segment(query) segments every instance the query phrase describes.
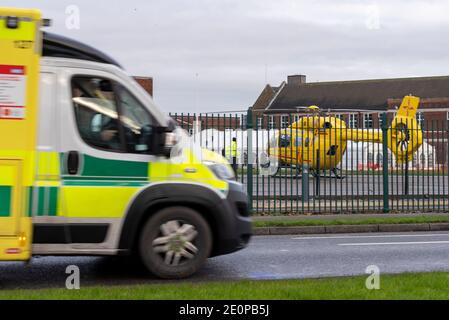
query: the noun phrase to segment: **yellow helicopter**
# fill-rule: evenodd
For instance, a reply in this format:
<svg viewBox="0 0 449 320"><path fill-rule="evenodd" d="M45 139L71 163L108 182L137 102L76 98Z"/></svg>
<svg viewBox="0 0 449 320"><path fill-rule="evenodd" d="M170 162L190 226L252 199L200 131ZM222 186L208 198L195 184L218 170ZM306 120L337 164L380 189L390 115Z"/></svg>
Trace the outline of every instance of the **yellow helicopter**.
<svg viewBox="0 0 449 320"><path fill-rule="evenodd" d="M383 130L367 129L349 129L344 121L334 116L322 116L320 109L316 106L312 106L307 109L308 114L302 117L287 128L280 130L269 143L268 150L269 161L261 164L261 168L267 168L276 163L275 168L271 175L276 175L281 167L295 167L299 174L303 165L307 165L314 176L317 176L320 170L330 170L338 178L342 178L338 173L338 167L346 150L347 141L361 142L382 143L383 139ZM395 156L397 164L407 163L412 160L414 154L422 144L423 140L422 130L415 118L420 99L410 95L405 96L387 132L388 147Z"/></svg>

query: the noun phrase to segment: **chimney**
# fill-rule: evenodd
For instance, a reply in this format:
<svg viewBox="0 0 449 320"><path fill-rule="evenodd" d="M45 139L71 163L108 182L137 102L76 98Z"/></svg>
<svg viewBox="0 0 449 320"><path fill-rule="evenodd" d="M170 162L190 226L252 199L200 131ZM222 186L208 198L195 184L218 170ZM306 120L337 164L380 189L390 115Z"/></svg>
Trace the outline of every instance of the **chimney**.
<svg viewBox="0 0 449 320"><path fill-rule="evenodd" d="M287 78L287 84L290 86L299 86L306 83L306 75L289 75Z"/></svg>

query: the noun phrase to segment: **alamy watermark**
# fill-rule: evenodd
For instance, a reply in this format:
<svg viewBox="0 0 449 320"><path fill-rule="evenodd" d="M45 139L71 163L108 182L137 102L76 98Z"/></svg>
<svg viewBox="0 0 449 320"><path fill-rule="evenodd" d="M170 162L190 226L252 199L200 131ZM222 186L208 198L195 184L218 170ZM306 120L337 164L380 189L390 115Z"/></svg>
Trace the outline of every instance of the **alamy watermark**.
<svg viewBox="0 0 449 320"><path fill-rule="evenodd" d="M70 5L66 7L65 11L66 17L65 21L65 25L68 30L79 30L80 28L80 8L76 5Z"/></svg>
<svg viewBox="0 0 449 320"><path fill-rule="evenodd" d="M65 284L67 289L70 290L79 290L80 288L80 270L78 266L74 265L70 265L66 267L65 273L69 275L67 276Z"/></svg>
<svg viewBox="0 0 449 320"><path fill-rule="evenodd" d="M378 5L374 4L372 5L367 6L366 11L367 17L365 21L365 25L367 29L372 30L378 30L381 28L380 15L380 10Z"/></svg>
<svg viewBox="0 0 449 320"><path fill-rule="evenodd" d="M380 270L378 266L376 265L370 265L366 268L365 273L370 274L365 281L365 285L368 290L379 290L380 288Z"/></svg>

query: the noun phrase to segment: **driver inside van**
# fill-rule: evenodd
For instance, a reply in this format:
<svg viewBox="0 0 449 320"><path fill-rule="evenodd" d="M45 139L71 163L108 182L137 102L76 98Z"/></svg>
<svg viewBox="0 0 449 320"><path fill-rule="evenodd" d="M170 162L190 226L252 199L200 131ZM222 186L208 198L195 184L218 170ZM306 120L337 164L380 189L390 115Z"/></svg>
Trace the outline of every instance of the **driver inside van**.
<svg viewBox="0 0 449 320"><path fill-rule="evenodd" d="M98 113L92 118L91 125L93 133L98 135L101 140L112 149L116 149L120 148L120 142L118 130L118 124L117 120L100 113Z"/></svg>
<svg viewBox="0 0 449 320"><path fill-rule="evenodd" d="M86 78L78 78L74 84L72 92L77 122L81 136L92 145L97 147L115 150L121 150L121 145L119 131L118 117L113 89L110 80Z"/></svg>

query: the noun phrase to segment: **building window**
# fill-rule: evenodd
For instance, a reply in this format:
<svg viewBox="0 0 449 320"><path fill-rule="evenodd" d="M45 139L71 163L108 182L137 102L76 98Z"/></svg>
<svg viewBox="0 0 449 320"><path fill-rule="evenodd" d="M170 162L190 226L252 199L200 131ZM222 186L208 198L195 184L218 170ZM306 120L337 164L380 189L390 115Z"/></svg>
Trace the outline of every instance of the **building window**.
<svg viewBox="0 0 449 320"><path fill-rule="evenodd" d="M373 115L371 114L364 114L364 128L373 128Z"/></svg>
<svg viewBox="0 0 449 320"><path fill-rule="evenodd" d="M357 128L357 114L349 114L349 128Z"/></svg>
<svg viewBox="0 0 449 320"><path fill-rule="evenodd" d="M240 126L242 129L246 129L247 127L247 115L243 114L242 114L240 118Z"/></svg>
<svg viewBox="0 0 449 320"><path fill-rule="evenodd" d="M281 128L287 128L289 125L289 117L288 115L284 115L282 116L281 117Z"/></svg>
<svg viewBox="0 0 449 320"><path fill-rule="evenodd" d="M292 123L298 122L300 118L300 116L298 115L293 115L292 118Z"/></svg>
<svg viewBox="0 0 449 320"><path fill-rule="evenodd" d="M416 119L420 127L423 127L424 125L424 113L422 112L418 112L416 115Z"/></svg>
<svg viewBox="0 0 449 320"><path fill-rule="evenodd" d="M384 114L382 113L380 113L378 114L379 128L382 128L383 126Z"/></svg>
<svg viewBox="0 0 449 320"><path fill-rule="evenodd" d="M257 120L257 129L258 129L262 128L263 124L263 119L262 117L258 117Z"/></svg>
<svg viewBox="0 0 449 320"><path fill-rule="evenodd" d="M271 115L270 117L269 115L269 129L274 129L275 127L275 117Z"/></svg>

